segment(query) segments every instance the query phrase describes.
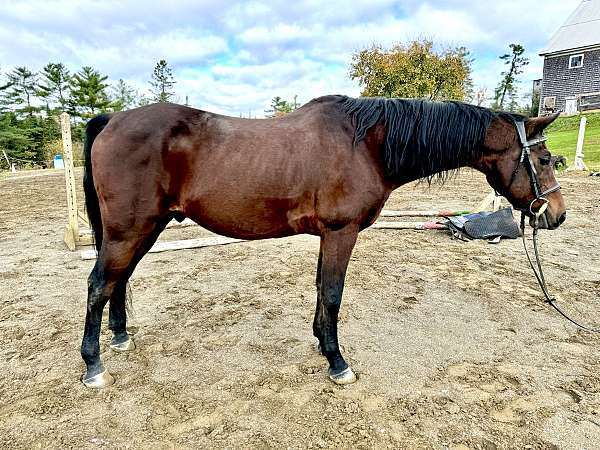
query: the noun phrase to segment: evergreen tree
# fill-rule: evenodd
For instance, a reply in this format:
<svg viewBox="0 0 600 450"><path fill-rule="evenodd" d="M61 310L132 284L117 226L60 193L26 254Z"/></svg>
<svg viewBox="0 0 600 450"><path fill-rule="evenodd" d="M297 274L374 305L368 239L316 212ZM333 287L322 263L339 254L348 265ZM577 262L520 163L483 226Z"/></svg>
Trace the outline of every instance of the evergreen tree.
<svg viewBox="0 0 600 450"><path fill-rule="evenodd" d="M16 115L11 112L0 114L0 151L3 150L8 154L9 158L21 158L24 156L29 156L22 151L26 149L28 142L27 138L17 126L18 121ZM0 155L0 167L9 169L9 167L4 158L3 155Z"/></svg>
<svg viewBox="0 0 600 450"><path fill-rule="evenodd" d="M539 115L539 111L540 101L541 91L539 90L535 90L531 95L531 105L530 110L529 117L536 117Z"/></svg>
<svg viewBox="0 0 600 450"><path fill-rule="evenodd" d="M160 60L155 66L150 83L153 96L152 100L156 102L169 102L174 95L172 89L175 83L173 78L172 71L165 60Z"/></svg>
<svg viewBox="0 0 600 450"><path fill-rule="evenodd" d="M502 72L502 79L495 91L495 100L492 106L495 109L502 110L505 106L505 102L508 97L509 101L509 106L508 110L512 112L516 111L518 104L516 100L517 96L517 91L518 75L523 74L523 67L529 64L529 59L522 56L525 51L524 47L520 44L510 44L511 53L500 56L500 59L504 61L508 69Z"/></svg>
<svg viewBox="0 0 600 450"><path fill-rule="evenodd" d="M47 98L46 91L40 92L36 74L24 67L18 67L6 76L6 82L0 84L0 148L6 152L10 160L20 166L36 166L47 167L52 147L60 138L60 129L56 118L50 115L33 114L41 109L35 106L35 97ZM1 166L8 168L3 156ZM44 87L50 87L46 83Z"/></svg>
<svg viewBox="0 0 600 450"><path fill-rule="evenodd" d="M152 103L152 99L147 96L147 95L143 93L138 95L135 102L137 106L144 106L148 105Z"/></svg>
<svg viewBox="0 0 600 450"><path fill-rule="evenodd" d="M121 111L129 109L135 106L136 102L136 91L132 87L125 83L123 79L119 79L116 85L112 87L112 109L115 111Z"/></svg>
<svg viewBox="0 0 600 450"><path fill-rule="evenodd" d="M71 78L70 83L71 94L70 105L73 111L83 118L88 118L107 110L110 105L110 100L105 89L109 86L105 82L108 77L102 75L91 67L85 66Z"/></svg>
<svg viewBox="0 0 600 450"><path fill-rule="evenodd" d="M42 82L38 84L37 96L45 100L49 108L51 102L53 106L55 105L63 111L67 109L71 76L67 68L61 63L49 63L42 69Z"/></svg>
<svg viewBox="0 0 600 450"><path fill-rule="evenodd" d="M5 102L3 100L4 95L7 88L8 88L8 84L5 84L2 79L2 74L0 70L0 121L2 118L2 114L8 112Z"/></svg>
<svg viewBox="0 0 600 450"><path fill-rule="evenodd" d="M16 113L10 112L0 116L0 149L5 150L9 158L21 166L28 165L40 165L44 168L48 163L49 155L46 155L48 145L60 138L60 130L57 121L52 117L45 117L27 116L23 119L19 119ZM6 167L6 160L1 166Z"/></svg>
<svg viewBox="0 0 600 450"><path fill-rule="evenodd" d="M4 86L0 87L0 91L2 91L2 97L0 102L4 108L12 109L19 114L25 114L32 118L34 110L38 109L32 106L32 101L35 93L37 82L37 74L24 67L17 67L12 72L7 75L7 82Z"/></svg>
<svg viewBox="0 0 600 450"><path fill-rule="evenodd" d="M293 111L299 107L297 100L297 95L295 95L293 102L289 102L285 100L278 96L274 97L271 102L270 109L264 111L267 113L267 117L279 117L289 113Z"/></svg>

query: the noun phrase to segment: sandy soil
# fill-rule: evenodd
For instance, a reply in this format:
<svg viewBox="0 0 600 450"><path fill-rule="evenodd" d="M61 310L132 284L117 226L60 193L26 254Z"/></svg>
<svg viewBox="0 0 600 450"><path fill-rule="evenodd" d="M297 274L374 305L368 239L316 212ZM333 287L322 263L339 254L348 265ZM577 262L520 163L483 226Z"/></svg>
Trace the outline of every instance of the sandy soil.
<svg viewBox="0 0 600 450"><path fill-rule="evenodd" d="M85 309L86 279L93 264L66 250L61 240L66 213L63 177L52 170L44 176L0 179L0 448L18 448L480 448L600 448L600 337L576 330L543 304L519 241L465 243L451 240L445 232L372 230L362 233L351 261L341 315L340 336L347 358L361 379L354 385L339 388L326 379L326 361L314 352L311 325L315 296L313 284L319 240L309 236L149 255L141 263L132 280L136 315L129 323L139 349L127 355L108 351L109 334L104 330L101 339L105 364L118 381L103 391L88 390L78 381L84 366L78 355ZM600 323L600 179L573 175L560 177L569 207L567 223L558 231L542 233L542 246L550 288L562 298L566 307L586 319ZM406 186L389 199L388 208L472 207L489 192L481 176L467 171L444 187ZM166 231L162 240L207 235L198 228Z"/></svg>

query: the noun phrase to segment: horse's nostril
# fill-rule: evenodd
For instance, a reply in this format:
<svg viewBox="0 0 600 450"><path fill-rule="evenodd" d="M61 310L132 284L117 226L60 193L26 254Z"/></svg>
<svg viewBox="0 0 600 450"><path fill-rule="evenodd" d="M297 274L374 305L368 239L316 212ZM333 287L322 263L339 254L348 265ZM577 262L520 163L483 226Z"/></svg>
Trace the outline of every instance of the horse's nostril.
<svg viewBox="0 0 600 450"><path fill-rule="evenodd" d="M560 216L558 221L559 225L565 222L566 218L566 212L565 212Z"/></svg>

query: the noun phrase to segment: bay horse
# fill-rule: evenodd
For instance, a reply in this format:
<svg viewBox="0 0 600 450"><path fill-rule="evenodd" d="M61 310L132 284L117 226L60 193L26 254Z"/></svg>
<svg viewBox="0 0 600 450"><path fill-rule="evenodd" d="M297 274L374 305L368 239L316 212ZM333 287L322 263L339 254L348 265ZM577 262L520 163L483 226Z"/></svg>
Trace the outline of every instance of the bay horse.
<svg viewBox="0 0 600 450"><path fill-rule="evenodd" d="M115 382L101 362L99 340L103 308L110 299L108 325L113 334L110 347L117 351L131 350L136 346L126 330L126 289L133 270L171 220L189 218L203 227L218 234L243 239L275 238L305 233L321 237L316 277L317 297L312 331L329 363L329 378L337 384L349 384L357 379L339 351L337 324L347 266L359 232L374 223L392 191L410 181L444 175L463 167L471 167L483 172L492 187L544 228L555 229L566 219L565 206L541 133L557 116L530 119L457 102L429 102L417 100L327 96L318 98L282 118L252 120L229 117L174 104L161 103L91 119L86 128L84 187L87 211L93 229L98 256L88 280L87 310L81 353L87 369L81 380L88 387L100 388ZM534 143L524 146L519 126ZM532 185L532 175L543 191Z"/></svg>

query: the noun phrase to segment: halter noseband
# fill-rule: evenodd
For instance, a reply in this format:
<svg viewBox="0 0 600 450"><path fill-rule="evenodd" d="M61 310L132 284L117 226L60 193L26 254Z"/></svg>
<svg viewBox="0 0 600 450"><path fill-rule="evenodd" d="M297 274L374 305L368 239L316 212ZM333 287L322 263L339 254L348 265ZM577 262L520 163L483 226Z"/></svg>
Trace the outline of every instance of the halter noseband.
<svg viewBox="0 0 600 450"><path fill-rule="evenodd" d="M530 214L534 216L537 220L546 210L549 202L546 198L546 196L562 188L558 182L552 187L544 191L541 190L537 172L531 156L531 147L544 142L548 139L544 136L540 138L532 140L527 140L524 121L514 121L518 134L522 149L520 159L516 166L511 178L509 190L522 163L525 166L529 176L532 190L535 197L529 204L528 209ZM534 209L534 205L541 203L538 209Z"/></svg>

